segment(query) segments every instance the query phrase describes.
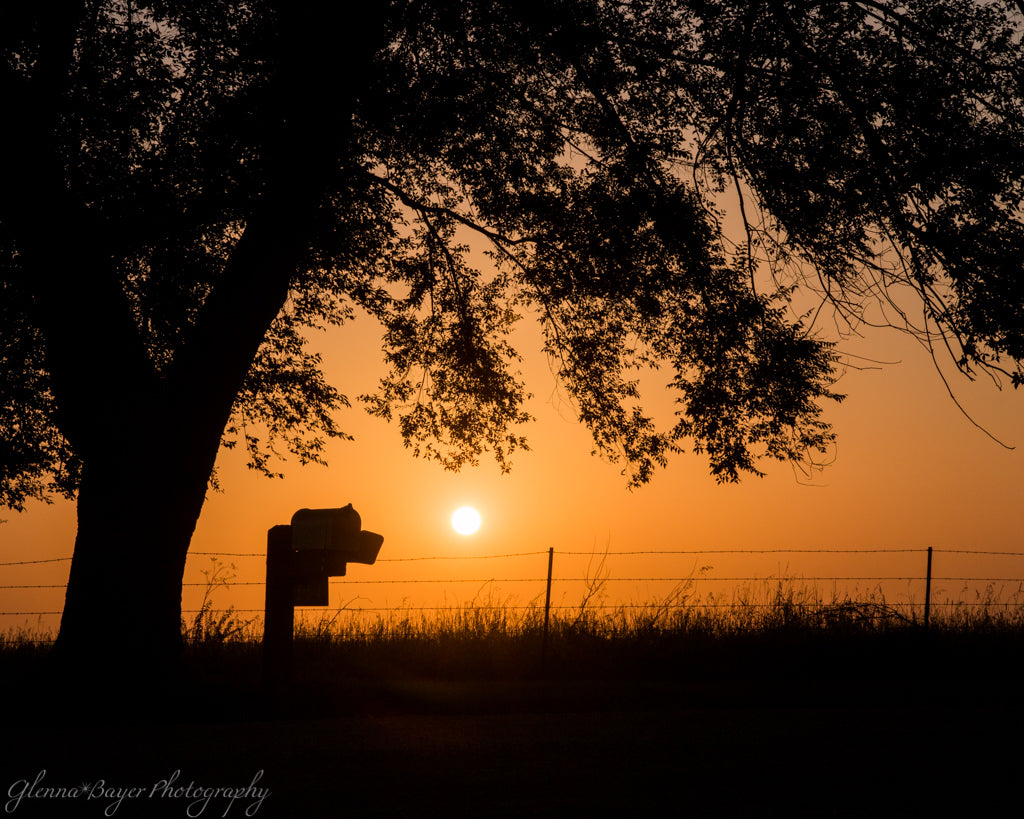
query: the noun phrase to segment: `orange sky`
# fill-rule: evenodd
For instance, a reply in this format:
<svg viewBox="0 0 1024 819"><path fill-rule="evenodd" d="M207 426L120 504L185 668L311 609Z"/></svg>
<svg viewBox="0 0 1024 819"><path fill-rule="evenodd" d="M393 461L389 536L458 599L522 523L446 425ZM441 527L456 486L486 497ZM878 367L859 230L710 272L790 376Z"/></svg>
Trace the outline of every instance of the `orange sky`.
<svg viewBox="0 0 1024 819"><path fill-rule="evenodd" d="M521 344L536 423L527 431L533 451L516 455L512 474L501 475L491 462L455 475L407 454L395 427L367 416L358 405L344 414L341 426L357 440L331 444L328 468L287 466L285 480L268 480L246 470L240 452L223 452L219 465L224 492L209 497L191 551L263 552L268 527L288 521L296 508L355 505L365 527L385 535L381 558L482 555L556 550L554 603L578 604L584 586L557 580L585 575L590 558L562 552L728 549L880 549L917 548L1023 551L1024 394L956 380L960 401L996 436L1018 448L1005 451L968 422L950 400L927 355L914 342L891 331L875 331L870 338L843 342L842 351L897 362L878 370L848 370L838 386L849 398L826 411L839 436L834 463L808 486L786 465L766 463L767 477L727 486L715 485L699 455L678 456L644 488L629 493L617 467L591 456L589 436L559 399L544 357L527 349L538 334L526 327ZM432 605L477 599L524 604L543 594L543 583L510 581L544 577L546 554L499 560L448 560L351 566L348 578L332 582L331 603L367 606ZM922 576L924 555L783 555L611 556L605 566L610 577L684 577L699 566L709 566L706 576ZM74 536L73 504L33 505L25 514L5 513L0 530L0 562L69 556ZM352 398L373 388L380 364L374 327L368 319L361 319L318 340L329 376ZM1024 558L936 556L936 576L1024 577ZM63 590L4 590L0 611L60 610ZM63 583L68 563L0 568L0 585ZM640 601L665 594L672 583L609 582L605 602ZM478 507L485 521L478 535L455 535L448 522L452 510L465 503ZM217 594L218 605L262 609L262 586L245 586ZM923 599L922 582L887 583L883 592L892 602ZM234 560L239 581L263 581L264 560L250 557ZM53 627L59 618L2 617L0 629L26 624ZM185 581L200 582L209 557L192 556ZM484 581L413 584L365 582L414 578ZM939 582L935 592L959 596L963 583ZM187 588L184 607L196 605L198 589ZM1006 595L1017 590L1017 584L1002 585ZM817 583L827 595L833 584Z"/></svg>

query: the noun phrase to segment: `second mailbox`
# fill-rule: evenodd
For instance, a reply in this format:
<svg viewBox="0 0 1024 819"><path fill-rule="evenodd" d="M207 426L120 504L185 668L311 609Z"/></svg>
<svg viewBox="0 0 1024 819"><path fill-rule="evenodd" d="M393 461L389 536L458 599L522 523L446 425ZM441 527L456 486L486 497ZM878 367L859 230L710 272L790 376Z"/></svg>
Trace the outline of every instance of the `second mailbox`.
<svg viewBox="0 0 1024 819"><path fill-rule="evenodd" d="M291 535L294 572L294 588L295 605L327 605L328 577L345 575L347 562L374 564L383 542L383 536L361 529L361 518L349 503L344 507L333 509L301 509L294 514L291 521Z"/></svg>

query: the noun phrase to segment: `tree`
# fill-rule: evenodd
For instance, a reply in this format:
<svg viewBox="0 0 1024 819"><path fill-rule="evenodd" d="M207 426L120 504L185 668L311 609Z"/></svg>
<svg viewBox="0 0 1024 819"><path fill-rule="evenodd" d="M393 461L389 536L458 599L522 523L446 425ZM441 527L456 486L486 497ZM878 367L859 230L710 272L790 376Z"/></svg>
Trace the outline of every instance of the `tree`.
<svg viewBox="0 0 1024 819"><path fill-rule="evenodd" d="M8 125L0 135L0 362L1 493L9 507L54 493L77 496L79 525L57 653L95 656L97 634L117 620L120 644L138 649L131 662L166 659L179 645L181 575L219 447L245 443L256 467L269 472L279 447L316 462L347 399L325 380L303 341L308 329L342 323L360 309L382 321L389 374L366 402L372 412L396 422L413 452L457 469L490 451L503 467L521 446L525 395L509 333L521 313L539 315L549 353L599 451L623 464L629 483L640 484L684 446L705 455L717 480L734 481L764 458L813 462L833 441L820 404L832 398L838 355L788 303L795 285L819 282L823 298L854 320L864 300L912 290L923 319L910 330L948 343L963 370L1004 372L1019 385L1024 344L1022 297L1020 25L1008 3L961 0L810 2L803 0L585 0L534 2L396 0L349 13L325 2L66 0L0 7L0 83ZM659 369L679 400L677 417L661 427L639 405L638 372ZM719 200L735 190L746 238L735 246L725 236ZM474 269L466 245L471 233L490 242L493 269Z"/></svg>

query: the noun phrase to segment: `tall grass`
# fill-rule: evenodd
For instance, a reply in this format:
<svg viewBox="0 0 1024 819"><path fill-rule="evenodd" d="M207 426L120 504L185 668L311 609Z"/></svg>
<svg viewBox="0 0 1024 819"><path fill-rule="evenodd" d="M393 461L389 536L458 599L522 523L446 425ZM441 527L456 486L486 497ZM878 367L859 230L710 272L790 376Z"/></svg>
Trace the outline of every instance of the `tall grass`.
<svg viewBox="0 0 1024 819"><path fill-rule="evenodd" d="M783 578L766 580L738 588L728 598L711 594L699 597L692 595L693 581L684 581L663 598L640 603L594 604L588 596L579 606L557 606L550 613L550 634L565 637L576 635L605 639L633 639L653 635L696 634L718 636L780 632L855 632L876 633L920 630L923 626L923 604L911 601L890 603L878 588L826 597L819 589ZM536 599L522 606L512 598L496 602L472 602L426 611L410 606L392 608L386 612L367 612L357 608L342 608L298 620L295 639L348 643L417 640L471 640L539 634L543 626L544 608ZM1018 592L1007 600L991 586L971 600L934 602L930 615L930 630L937 631L1024 630L1024 597Z"/></svg>
<svg viewBox="0 0 1024 819"><path fill-rule="evenodd" d="M844 673L882 667L894 672L913 668L923 650L942 653L944 647L969 654L965 662L1018 663L1024 651L1024 603L1017 594L1005 600L992 588L974 600L933 606L927 633L923 626L923 606L911 602L889 603L878 588L854 595L822 595L819 590L785 578L743 586L726 599L711 595L695 597L692 580L685 581L659 600L608 606L597 602L592 594L579 605L552 609L545 658L539 652L544 624L544 606L537 600L519 606L513 599L451 606L442 610L395 609L385 613L343 609L301 620L296 627L296 651L314 668L375 675L467 675L506 677L536 673L609 676L720 672L753 668L789 673Z"/></svg>
<svg viewBox="0 0 1024 819"><path fill-rule="evenodd" d="M694 578L683 581L658 600L605 605L600 566L577 604L552 608L543 663L540 650L545 611L540 598L520 604L514 598L496 599L487 596L441 609L423 610L408 605L383 612L344 607L312 615L308 609L296 611L296 668L308 667L312 672L354 675L465 675L505 677L537 673L627 675L752 668L797 671L840 669L882 661L892 670L908 666L922 646L960 651L966 663L1024 664L1024 600L1019 589L1010 596L992 586L968 599L934 604L925 634L922 605L913 601L889 602L878 588L830 596L795 579L768 579L737 588L728 596L696 595ZM241 619L232 608L217 609L213 594L230 586L232 568L214 564L207 574L207 591L197 615L182 624L187 656L199 663L232 663L242 657L255 674L262 631L259 618ZM0 655L9 660L41 654L52 636L41 629L24 627L0 633Z"/></svg>

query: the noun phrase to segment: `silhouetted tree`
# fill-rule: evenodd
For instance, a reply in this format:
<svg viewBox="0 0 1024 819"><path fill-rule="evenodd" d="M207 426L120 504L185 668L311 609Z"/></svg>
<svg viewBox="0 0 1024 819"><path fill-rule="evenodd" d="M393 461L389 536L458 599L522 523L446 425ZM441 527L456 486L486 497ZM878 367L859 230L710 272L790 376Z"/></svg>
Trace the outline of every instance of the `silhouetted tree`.
<svg viewBox="0 0 1024 819"><path fill-rule="evenodd" d="M808 2L801 0L576 0L365 3L351 15L344 3L255 0L87 0L0 4L0 78L5 125L0 131L0 407L2 500L17 508L31 497L78 494L78 532L57 652L93 656L106 627L117 621L118 644L155 658L168 657L179 643L181 576L219 446L244 442L256 467L269 472L277 446L317 462L346 398L324 379L304 333L366 311L382 322L388 374L367 406L397 424L413 451L456 469L489 451L504 468L522 440L524 394L508 333L521 312L540 316L547 350L601 453L620 462L635 485L684 445L706 455L717 480L736 480L762 457L798 461L826 452L832 437L819 405L833 394L836 355L787 304L793 284L819 282L823 298L852 320L868 299L888 298L911 330L949 344L961 369L1003 371L1020 384L1024 342L1021 289L1021 28L1008 3L959 0ZM677 417L661 428L638 404L637 372L660 367L679 401ZM734 190L745 232L737 246L723 239L720 196ZM494 268L476 270L465 246L471 234L489 241Z"/></svg>

